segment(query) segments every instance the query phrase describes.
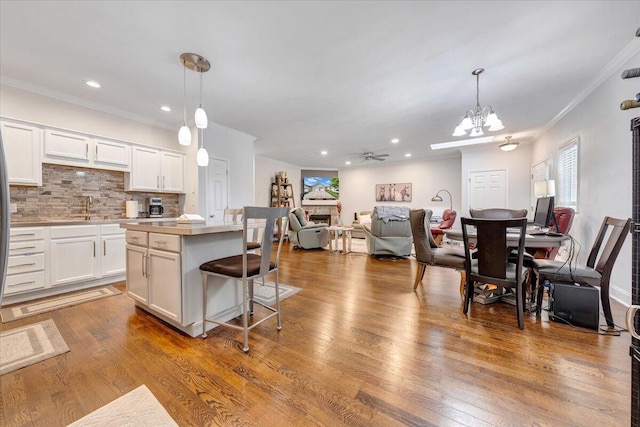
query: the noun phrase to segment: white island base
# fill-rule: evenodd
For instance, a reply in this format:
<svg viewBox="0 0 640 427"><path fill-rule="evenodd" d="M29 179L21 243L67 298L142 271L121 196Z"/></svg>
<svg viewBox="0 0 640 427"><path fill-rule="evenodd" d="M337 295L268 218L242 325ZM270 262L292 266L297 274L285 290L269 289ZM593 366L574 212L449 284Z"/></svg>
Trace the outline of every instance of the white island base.
<svg viewBox="0 0 640 427"><path fill-rule="evenodd" d="M154 315L194 338L202 334L202 321L203 293L202 276L199 267L202 263L215 259L242 253L242 225L202 224L185 225L173 223L127 223L120 226L126 229L127 251L126 287L128 295L134 299L137 306ZM232 280L210 277L209 281L217 281L216 286L209 286L208 295L208 316L224 322L240 315L242 310L238 306L242 300L241 288ZM217 325L208 323L207 330L211 329Z"/></svg>

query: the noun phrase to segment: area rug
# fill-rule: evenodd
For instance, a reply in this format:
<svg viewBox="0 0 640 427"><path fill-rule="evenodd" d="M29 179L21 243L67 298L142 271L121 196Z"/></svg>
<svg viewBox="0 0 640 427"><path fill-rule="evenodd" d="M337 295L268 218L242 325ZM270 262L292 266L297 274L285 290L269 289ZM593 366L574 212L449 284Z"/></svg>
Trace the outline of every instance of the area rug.
<svg viewBox="0 0 640 427"><path fill-rule="evenodd" d="M256 280L254 284L254 298L263 304L271 306L275 304L276 300L275 293L275 283L267 281L263 284ZM301 288L287 285L279 284L280 300L281 301L301 291Z"/></svg>
<svg viewBox="0 0 640 427"><path fill-rule="evenodd" d="M69 425L74 427L85 426L97 427L100 426L131 426L142 427L179 426L145 385L142 385L137 388Z"/></svg>
<svg viewBox="0 0 640 427"><path fill-rule="evenodd" d="M120 294L119 290L111 286L96 288L76 293L71 293L19 304L5 307L0 310L0 314L2 318L2 322L5 323L31 316L71 306L98 299Z"/></svg>
<svg viewBox="0 0 640 427"><path fill-rule="evenodd" d="M2 348L0 352L0 375L5 374L66 352L70 351L67 345L57 329L53 320L49 319L45 321L1 332L0 337Z"/></svg>

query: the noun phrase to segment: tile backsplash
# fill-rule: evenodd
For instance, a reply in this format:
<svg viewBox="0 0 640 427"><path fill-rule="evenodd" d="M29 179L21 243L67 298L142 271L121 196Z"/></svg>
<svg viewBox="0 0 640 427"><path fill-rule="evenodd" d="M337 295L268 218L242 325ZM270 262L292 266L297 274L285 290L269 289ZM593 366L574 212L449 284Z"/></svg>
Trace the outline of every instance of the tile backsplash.
<svg viewBox="0 0 640 427"><path fill-rule="evenodd" d="M90 210L91 219L121 219L125 217L125 201L132 200L138 201L141 214L146 214L146 197L162 197L164 209L164 217L176 217L181 214L184 196L166 193L156 193L150 194L125 192L124 188L125 172L42 164L43 183L42 187L10 186L10 203L17 205L17 213L11 213L11 221L49 220L54 219L83 219L86 214L86 202L88 195L93 197L93 206Z"/></svg>

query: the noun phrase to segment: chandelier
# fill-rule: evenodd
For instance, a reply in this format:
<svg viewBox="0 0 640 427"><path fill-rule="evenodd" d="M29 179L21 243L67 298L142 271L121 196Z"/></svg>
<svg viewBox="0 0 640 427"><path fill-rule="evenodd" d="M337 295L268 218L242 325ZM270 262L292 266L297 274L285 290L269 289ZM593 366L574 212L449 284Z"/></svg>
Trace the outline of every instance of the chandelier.
<svg viewBox="0 0 640 427"><path fill-rule="evenodd" d="M477 89L476 94L476 105L475 110L468 110L458 123L452 135L455 136L461 136L466 135L466 131L470 130L469 136L473 137L480 136L484 134L482 127L488 127L488 131L498 131L504 129L502 122L493 110L491 106L481 107L479 101L479 76L485 70L482 68L478 68L471 73L476 76L476 85Z"/></svg>

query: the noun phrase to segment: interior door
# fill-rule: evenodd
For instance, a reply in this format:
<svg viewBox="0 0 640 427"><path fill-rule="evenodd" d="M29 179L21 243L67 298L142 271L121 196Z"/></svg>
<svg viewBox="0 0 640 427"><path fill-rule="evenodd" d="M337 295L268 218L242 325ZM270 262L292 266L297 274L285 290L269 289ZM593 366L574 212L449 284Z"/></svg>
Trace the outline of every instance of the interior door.
<svg viewBox="0 0 640 427"><path fill-rule="evenodd" d="M228 207L228 163L226 160L211 158L207 170L207 185L206 189L207 199L207 210L206 214L208 220L222 220L224 216L224 209Z"/></svg>
<svg viewBox="0 0 640 427"><path fill-rule="evenodd" d="M468 208L478 209L491 208L507 208L507 172L504 168L500 170L480 171L474 171L469 173L469 180L468 197L469 203Z"/></svg>

